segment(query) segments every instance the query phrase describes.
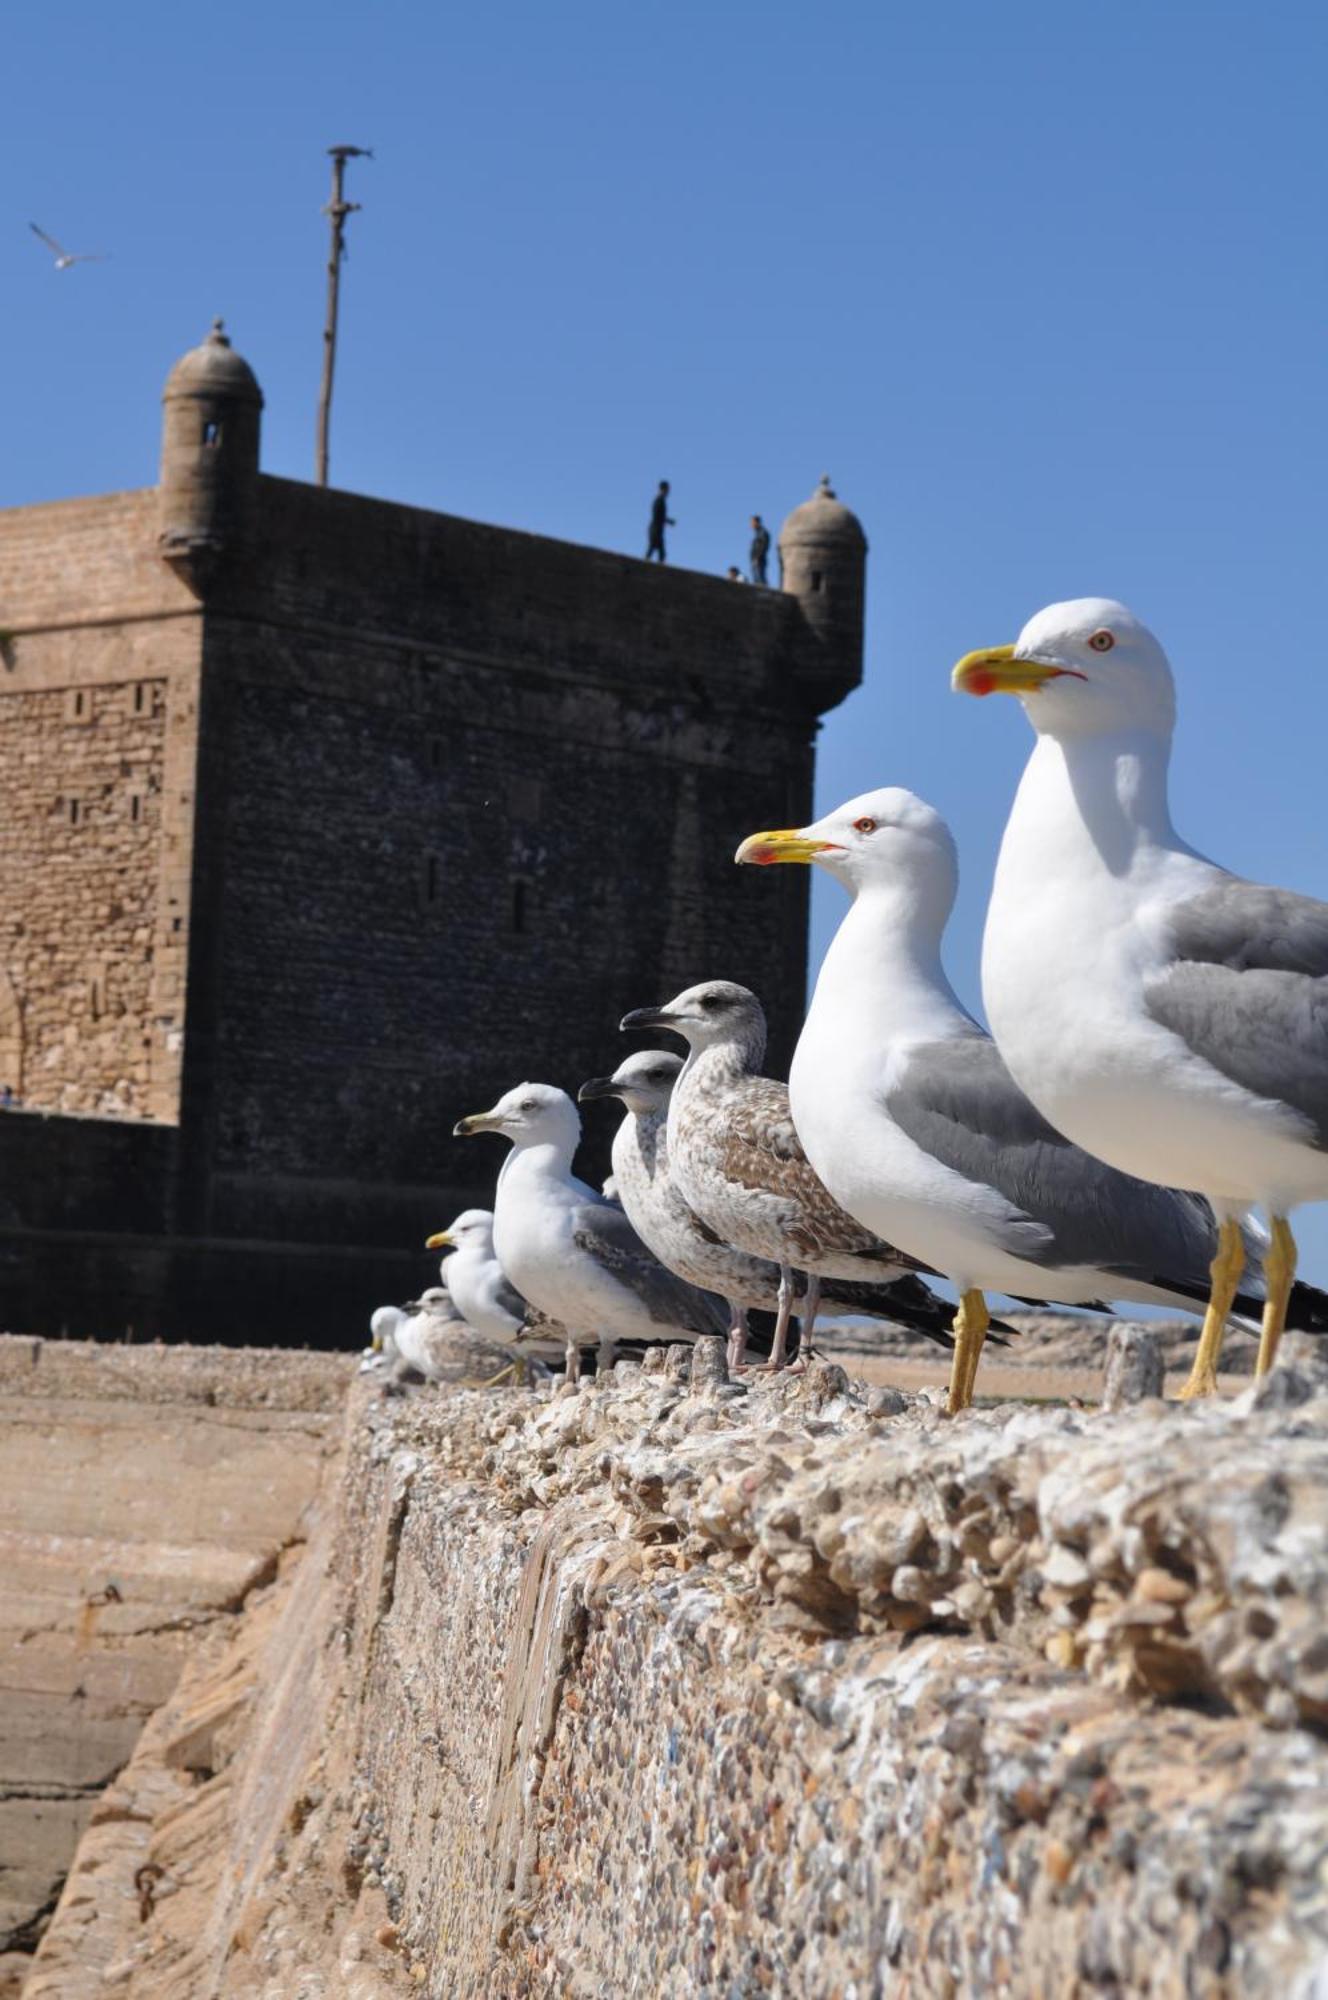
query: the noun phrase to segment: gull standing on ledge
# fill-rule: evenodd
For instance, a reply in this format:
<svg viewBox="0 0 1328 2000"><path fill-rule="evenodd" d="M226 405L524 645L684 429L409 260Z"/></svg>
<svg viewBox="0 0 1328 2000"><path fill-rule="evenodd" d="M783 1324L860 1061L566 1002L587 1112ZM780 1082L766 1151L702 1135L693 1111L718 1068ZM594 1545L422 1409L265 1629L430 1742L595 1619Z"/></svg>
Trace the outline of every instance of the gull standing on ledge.
<svg viewBox="0 0 1328 2000"><path fill-rule="evenodd" d="M411 1308L385 1305L375 1309L370 1318L370 1347L364 1352L359 1372L369 1372L384 1367L394 1370L399 1357L396 1339L397 1328L409 1317Z"/></svg>
<svg viewBox="0 0 1328 2000"><path fill-rule="evenodd" d="M426 1249L447 1249L441 1272L450 1294L467 1322L478 1332L519 1354L525 1353L562 1360L566 1342L535 1338L523 1333L530 1312L526 1301L507 1279L494 1251L492 1211L468 1208L443 1230L427 1239Z"/></svg>
<svg viewBox="0 0 1328 2000"><path fill-rule="evenodd" d="M943 970L940 949L959 883L953 835L939 814L906 789L884 788L848 802L810 827L753 834L738 850L739 863L812 862L834 876L854 898L824 960L789 1076L792 1112L814 1168L851 1215L944 1273L962 1295L948 1407L952 1413L969 1405L987 1324L986 1291L1073 1305L1095 1305L1105 1296L1194 1310L1204 1299L1217 1234L1213 1213L1200 1198L1120 1173L1054 1131L1013 1081L994 1042L961 1006Z"/></svg>
<svg viewBox="0 0 1328 2000"><path fill-rule="evenodd" d="M1272 1227L1258 1372L1270 1368L1283 1328L1313 1302L1294 1281L1296 1253L1288 1218L1297 1204L1328 1197L1328 904L1244 881L1189 848L1172 827L1167 775L1176 704L1170 665L1155 636L1121 603L1091 597L1051 606L1031 619L1014 644L969 653L954 670L953 685L964 693L1017 693L1038 736L1003 838L983 944L983 992L992 1030L1016 1080L1055 1127L1125 1172L1203 1191L1222 1219L1207 1315L1186 1395L1213 1392L1223 1332L1245 1260L1238 1218L1255 1202L1266 1206Z"/></svg>
<svg viewBox="0 0 1328 2000"><path fill-rule="evenodd" d="M675 1185L669 1164L667 1126L670 1097L684 1062L672 1051L648 1050L628 1056L611 1077L589 1080L577 1093L580 1102L616 1097L627 1109L613 1139L614 1178L628 1217L649 1248L675 1273L691 1283L715 1290L726 1298L732 1315L728 1359L731 1370L742 1364L747 1343L749 1310L778 1311L780 1270L775 1261L750 1255L722 1241L691 1209ZM824 1279L820 1295L821 1312L884 1318L916 1328L949 1347L952 1308L911 1275L884 1285Z"/></svg>
<svg viewBox="0 0 1328 2000"><path fill-rule="evenodd" d="M671 1177L690 1208L726 1243L780 1267L779 1311L770 1366L783 1366L798 1272L807 1276L801 1314L802 1352L808 1351L825 1277L888 1283L927 1268L855 1221L831 1195L810 1164L794 1126L787 1085L758 1074L767 1039L765 1012L751 990L728 981L709 981L687 989L664 1007L635 1010L622 1019L622 1030L661 1028L685 1038L690 1051L671 1096L667 1131ZM948 1324L953 1309L935 1299L940 1325Z"/></svg>
<svg viewBox="0 0 1328 2000"><path fill-rule="evenodd" d="M392 1379L398 1379L404 1366L413 1369L431 1383L448 1383L477 1388L505 1369L507 1354L479 1336L466 1322L444 1285L427 1289L391 1330L398 1358Z"/></svg>
<svg viewBox="0 0 1328 2000"><path fill-rule="evenodd" d="M578 1379L581 1345L597 1345L603 1358L610 1358L616 1339L662 1342L694 1341L699 1335L724 1334L729 1322L722 1299L684 1283L663 1267L640 1240L623 1211L573 1175L571 1169L581 1130L580 1114L565 1092L547 1084L525 1083L507 1092L490 1111L461 1119L454 1128L457 1137L496 1132L512 1142L496 1186L493 1239L499 1264L526 1300L566 1328L568 1378Z"/></svg>

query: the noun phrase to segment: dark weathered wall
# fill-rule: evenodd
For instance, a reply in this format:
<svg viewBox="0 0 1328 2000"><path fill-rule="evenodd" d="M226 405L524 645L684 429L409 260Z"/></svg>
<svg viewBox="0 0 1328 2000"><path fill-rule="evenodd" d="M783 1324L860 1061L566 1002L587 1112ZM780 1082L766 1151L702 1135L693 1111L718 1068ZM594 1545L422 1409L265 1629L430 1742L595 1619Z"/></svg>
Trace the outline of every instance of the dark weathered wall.
<svg viewBox="0 0 1328 2000"><path fill-rule="evenodd" d="M489 1195L498 1153L451 1140L452 1122L526 1076L574 1086L618 1058L620 1015L702 976L730 976L754 985L772 1005L775 1061L786 1058L805 986L806 883L790 870L757 898L731 865L737 839L756 825L805 818L811 807L813 717L799 683L800 607L790 599L607 554L274 481L262 481L263 555L215 587L206 626L195 951L185 1101L191 1158L207 1157L187 1202L189 1226L205 1234L402 1247L420 1219ZM586 1171L602 1165L605 1121L595 1121Z"/></svg>
<svg viewBox="0 0 1328 2000"><path fill-rule="evenodd" d="M130 1325L141 1331L157 1330L170 1273L170 1241L178 1131L146 1122L11 1111L0 1113L0 1331L119 1335Z"/></svg>

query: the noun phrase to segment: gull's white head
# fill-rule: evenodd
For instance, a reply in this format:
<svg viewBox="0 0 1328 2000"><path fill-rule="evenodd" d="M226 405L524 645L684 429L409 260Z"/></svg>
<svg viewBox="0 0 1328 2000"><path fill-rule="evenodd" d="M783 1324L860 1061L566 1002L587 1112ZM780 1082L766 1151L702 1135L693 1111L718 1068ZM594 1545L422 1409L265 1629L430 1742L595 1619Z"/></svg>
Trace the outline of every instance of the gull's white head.
<svg viewBox="0 0 1328 2000"><path fill-rule="evenodd" d="M620 1024L621 1030L664 1029L680 1035L697 1051L722 1043L739 1044L758 1061L764 1052L767 1022L759 1000L749 989L731 981L712 980L687 988L663 1007L642 1008L625 1015Z"/></svg>
<svg viewBox="0 0 1328 2000"><path fill-rule="evenodd" d="M813 863L834 876L855 895L878 886L898 890L948 916L958 885L958 860L953 836L941 815L914 794L899 787L884 787L855 797L806 827L756 833L741 843L734 860L741 864Z"/></svg>
<svg viewBox="0 0 1328 2000"><path fill-rule="evenodd" d="M395 1331L408 1315L404 1309L394 1306L384 1306L376 1309L372 1315L370 1323L371 1339L371 1351L375 1354L384 1353L390 1359L396 1356Z"/></svg>
<svg viewBox="0 0 1328 2000"><path fill-rule="evenodd" d="M430 1314L445 1314L449 1317L455 1317L455 1310L448 1289L443 1286L436 1286L423 1291L415 1304L415 1311Z"/></svg>
<svg viewBox="0 0 1328 2000"><path fill-rule="evenodd" d="M465 1210L443 1230L432 1235L426 1242L426 1249L473 1250L492 1253L493 1240L493 1215L491 1211L476 1209Z"/></svg>
<svg viewBox="0 0 1328 2000"><path fill-rule="evenodd" d="M606 1098L618 1098L634 1116L643 1117L665 1111L682 1066L682 1058L672 1051L646 1050L633 1053L608 1077L592 1079L583 1084L577 1096L581 1103Z"/></svg>
<svg viewBox="0 0 1328 2000"><path fill-rule="evenodd" d="M523 1083L510 1090L487 1112L462 1118L454 1127L454 1135L464 1137L486 1132L498 1133L508 1137L517 1148L549 1143L575 1148L580 1136L580 1117L570 1097L555 1086L537 1083Z"/></svg>
<svg viewBox="0 0 1328 2000"><path fill-rule="evenodd" d="M1032 617L1013 644L970 652L955 666L951 682L956 690L981 696L995 691L1018 694L1036 731L1062 739L1142 730L1169 738L1175 719L1174 685L1166 654L1150 630L1122 604L1105 598L1084 598L1050 606Z"/></svg>

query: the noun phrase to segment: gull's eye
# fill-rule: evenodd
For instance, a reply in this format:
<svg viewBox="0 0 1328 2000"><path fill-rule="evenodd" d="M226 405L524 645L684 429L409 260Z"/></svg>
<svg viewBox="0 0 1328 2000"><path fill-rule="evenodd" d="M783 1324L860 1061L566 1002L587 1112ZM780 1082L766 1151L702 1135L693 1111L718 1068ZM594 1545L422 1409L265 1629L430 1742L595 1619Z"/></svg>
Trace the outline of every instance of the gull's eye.
<svg viewBox="0 0 1328 2000"><path fill-rule="evenodd" d="M719 1004L717 997L711 994L701 996L700 1005L703 1010L709 1012L714 1011Z"/></svg>
<svg viewBox="0 0 1328 2000"><path fill-rule="evenodd" d="M1088 641L1089 647L1096 652L1105 653L1111 650L1115 643L1114 635L1108 630L1102 629L1091 635Z"/></svg>
<svg viewBox="0 0 1328 2000"><path fill-rule="evenodd" d="M537 1102L533 1099L529 1099L522 1102L518 1109L523 1113L531 1113L537 1109Z"/></svg>
<svg viewBox="0 0 1328 2000"><path fill-rule="evenodd" d="M853 829L861 835L869 835L875 832L878 826L877 820L869 816L863 816L853 821Z"/></svg>

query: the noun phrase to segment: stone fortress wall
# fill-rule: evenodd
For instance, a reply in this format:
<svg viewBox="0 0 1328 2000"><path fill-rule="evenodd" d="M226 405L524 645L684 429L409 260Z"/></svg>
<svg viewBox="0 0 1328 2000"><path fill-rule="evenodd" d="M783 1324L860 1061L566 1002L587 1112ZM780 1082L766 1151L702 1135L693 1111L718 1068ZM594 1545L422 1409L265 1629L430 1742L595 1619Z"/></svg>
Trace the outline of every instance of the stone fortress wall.
<svg viewBox="0 0 1328 2000"><path fill-rule="evenodd" d="M28 1104L53 1111L174 1119L178 1116L191 856L198 633L187 595L160 563L144 563L155 533L154 495L132 494L25 509L7 517L0 553L0 949L0 1078Z"/></svg>
<svg viewBox="0 0 1328 2000"><path fill-rule="evenodd" d="M450 1140L452 1122L527 1075L574 1086L607 1065L621 1014L705 975L740 978L769 1001L774 1063L789 1055L805 995L807 882L784 870L760 900L743 894L730 857L743 830L809 816L818 718L860 680L865 538L828 490L794 511L784 529L786 588L768 591L548 539L265 476L259 469L260 390L217 329L168 378L159 488L0 512L0 779L8 805L0 835L0 1082L20 1091L24 1110L0 1116L0 1326L283 1340L293 1321L353 1340L372 1304L417 1293L428 1270L416 1246L454 1210L488 1197L495 1161ZM92 1125L116 1117L141 1126L118 1150L138 1190L96 1180L107 1151ZM67 1201L49 1184L55 1161L93 1201Z"/></svg>

